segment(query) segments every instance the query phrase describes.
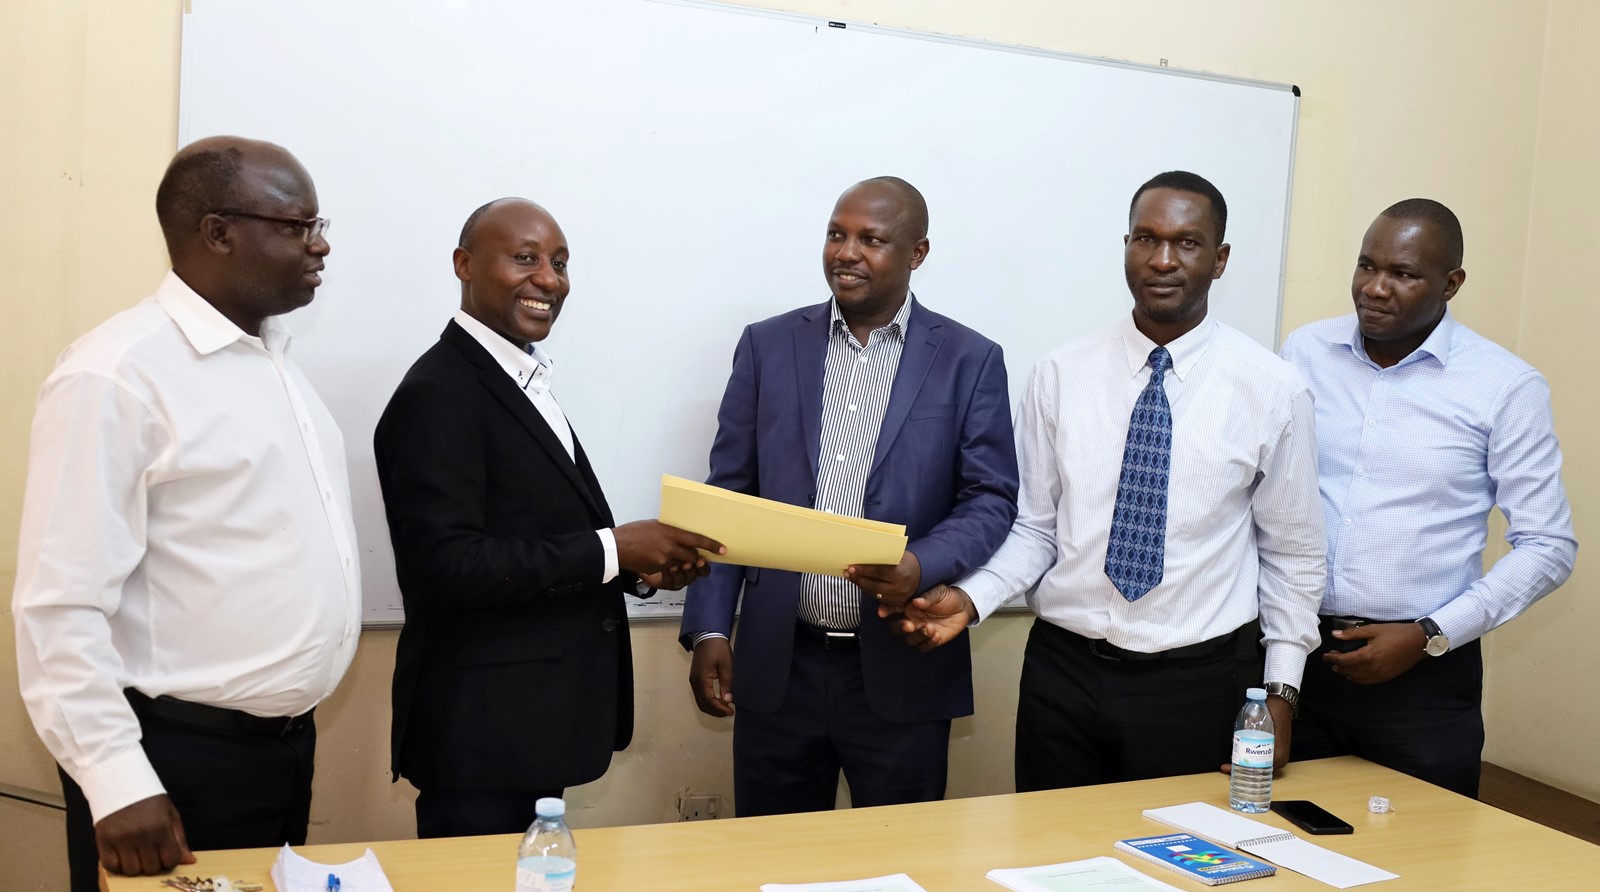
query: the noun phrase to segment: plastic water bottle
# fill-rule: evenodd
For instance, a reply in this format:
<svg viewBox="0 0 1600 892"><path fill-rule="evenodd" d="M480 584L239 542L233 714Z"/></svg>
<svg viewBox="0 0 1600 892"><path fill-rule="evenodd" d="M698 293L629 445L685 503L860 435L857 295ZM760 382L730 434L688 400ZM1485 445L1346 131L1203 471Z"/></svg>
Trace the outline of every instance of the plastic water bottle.
<svg viewBox="0 0 1600 892"><path fill-rule="evenodd" d="M1239 712L1234 725L1229 805L1235 810L1250 813L1264 813L1270 807L1275 743L1275 730L1271 715L1266 705L1266 691L1262 688L1250 688L1244 705Z"/></svg>
<svg viewBox="0 0 1600 892"><path fill-rule="evenodd" d="M523 837L518 852L516 892L571 892L575 884L576 864L576 848L574 838L564 820L565 804L561 798L539 798L536 803L536 818Z"/></svg>

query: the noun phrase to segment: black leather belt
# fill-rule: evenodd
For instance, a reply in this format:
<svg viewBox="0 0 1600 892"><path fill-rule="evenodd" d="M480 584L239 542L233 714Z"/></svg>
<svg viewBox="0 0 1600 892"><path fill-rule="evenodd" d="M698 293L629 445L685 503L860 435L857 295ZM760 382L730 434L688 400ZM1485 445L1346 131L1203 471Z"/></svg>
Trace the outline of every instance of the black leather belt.
<svg viewBox="0 0 1600 892"><path fill-rule="evenodd" d="M1237 635L1236 631L1203 642L1153 653L1130 651L1117 646L1104 639L1091 639L1080 636L1094 656L1106 660L1124 662L1142 662L1176 660L1208 657L1233 646Z"/></svg>
<svg viewBox="0 0 1600 892"><path fill-rule="evenodd" d="M262 717L236 710L194 703L166 696L151 698L136 689L128 688L124 692L136 715L174 725L203 730L238 733L252 736L283 737L311 724L314 708L299 716L285 717Z"/></svg>
<svg viewBox="0 0 1600 892"><path fill-rule="evenodd" d="M804 622L796 622L796 639L820 645L826 651L851 651L859 649L860 638L856 630L832 630L814 626Z"/></svg>

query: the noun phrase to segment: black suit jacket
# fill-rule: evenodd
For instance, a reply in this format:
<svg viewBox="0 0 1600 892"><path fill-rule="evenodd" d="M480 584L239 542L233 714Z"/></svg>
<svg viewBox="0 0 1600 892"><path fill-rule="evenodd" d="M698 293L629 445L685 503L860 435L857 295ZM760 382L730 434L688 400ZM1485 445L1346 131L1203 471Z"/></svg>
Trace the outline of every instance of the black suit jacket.
<svg viewBox="0 0 1600 892"><path fill-rule="evenodd" d="M375 433L375 454L406 616L399 641L393 685L392 770L421 789L544 790L589 782L605 773L612 751L625 748L632 734L632 674L623 590L635 581L626 574L602 586L603 550L595 530L613 526L612 515L580 444L573 462L539 411L488 351L452 320L436 343L409 370L384 411Z"/></svg>

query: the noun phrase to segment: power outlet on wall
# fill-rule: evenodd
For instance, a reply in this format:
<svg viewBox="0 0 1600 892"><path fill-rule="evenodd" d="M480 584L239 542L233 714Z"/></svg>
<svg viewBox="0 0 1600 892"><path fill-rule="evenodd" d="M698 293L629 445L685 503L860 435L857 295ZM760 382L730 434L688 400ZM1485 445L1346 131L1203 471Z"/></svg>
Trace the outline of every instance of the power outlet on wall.
<svg viewBox="0 0 1600 892"><path fill-rule="evenodd" d="M679 792L677 798L680 821L695 821L716 819L720 816L722 809L722 796L717 794L699 794L684 790Z"/></svg>

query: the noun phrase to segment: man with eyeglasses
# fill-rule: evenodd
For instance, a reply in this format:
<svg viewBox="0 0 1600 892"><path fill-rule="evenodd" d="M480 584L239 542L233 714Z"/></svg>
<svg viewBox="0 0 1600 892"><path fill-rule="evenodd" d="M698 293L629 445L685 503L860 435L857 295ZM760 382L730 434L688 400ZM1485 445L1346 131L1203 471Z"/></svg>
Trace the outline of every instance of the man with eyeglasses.
<svg viewBox="0 0 1600 892"><path fill-rule="evenodd" d="M41 390L34 422L13 606L21 690L39 737L59 763L67 810L68 853L74 892L98 889L97 861L114 873L148 876L194 861L189 850L302 844L307 836L315 739L311 711L336 686L353 657L359 630L360 584L342 437L331 416L287 351L291 334L277 317L312 301L329 248L311 177L293 156L276 144L214 136L178 151L156 191L156 209L173 267L153 295L82 336L63 353Z"/></svg>

